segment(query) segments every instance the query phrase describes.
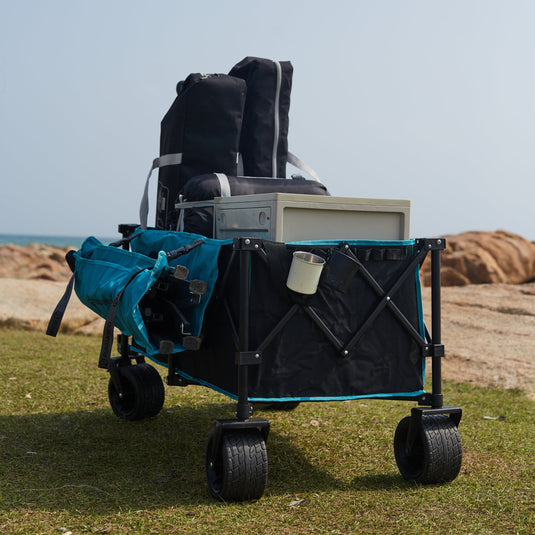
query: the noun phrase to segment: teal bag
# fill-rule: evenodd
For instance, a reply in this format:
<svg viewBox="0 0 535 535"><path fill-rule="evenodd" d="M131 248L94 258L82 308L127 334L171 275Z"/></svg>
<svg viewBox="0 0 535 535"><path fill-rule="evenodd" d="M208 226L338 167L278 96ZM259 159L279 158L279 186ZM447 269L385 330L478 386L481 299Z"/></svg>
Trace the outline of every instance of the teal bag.
<svg viewBox="0 0 535 535"><path fill-rule="evenodd" d="M197 234L164 230L155 230L151 229L143 231L139 229L134 234L130 242L130 246L133 251L145 255L153 255L157 251L174 251L191 243L197 239L202 239L203 244L184 255L169 261L169 266L174 267L179 264L189 269L190 279L199 279L207 283L207 292L201 296L201 302L192 312L192 333L195 337L200 335L206 308L212 296L215 285L219 275L218 262L220 250L223 245L231 244L233 240L219 240L208 238Z"/></svg>
<svg viewBox="0 0 535 535"><path fill-rule="evenodd" d="M211 239L195 234L170 231L152 230L143 231L139 229L129 239L131 251L116 247L103 245L98 239L91 237L85 240L80 249L74 253L75 263L74 288L79 300L107 321L107 327L117 326L124 334L132 337L136 350L150 357L159 353L159 349L150 340L138 303L160 277L166 276L179 264L188 268L190 277L206 281L207 290L193 310L191 321L192 335L200 336L205 311L213 292L218 276L218 259L221 246L232 242ZM167 253L184 247L199 239L203 242L185 255L168 261ZM175 343L173 352L177 353L186 350L180 343ZM106 340L107 347L111 347L111 342ZM108 337L105 327L104 338Z"/></svg>
<svg viewBox="0 0 535 535"><path fill-rule="evenodd" d="M74 253L75 263L74 289L80 301L104 319L108 318L113 301L120 295L114 323L124 335L132 336L138 346L148 354L158 353L158 349L149 341L148 333L138 306L140 300L160 277L170 271L165 252L160 251L156 259L120 248L104 245L93 236L84 241L80 250Z"/></svg>

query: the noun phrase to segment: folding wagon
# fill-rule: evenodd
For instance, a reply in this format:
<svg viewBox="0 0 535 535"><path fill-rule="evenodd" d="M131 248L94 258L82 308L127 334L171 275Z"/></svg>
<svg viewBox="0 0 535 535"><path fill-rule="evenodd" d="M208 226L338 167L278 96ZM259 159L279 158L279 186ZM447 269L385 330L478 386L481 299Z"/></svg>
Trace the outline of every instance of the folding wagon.
<svg viewBox="0 0 535 535"><path fill-rule="evenodd" d="M440 261L445 239L408 239L408 213L401 228L392 218L396 203L370 200L331 197L319 182L298 177L285 179L279 166L270 178L240 177L237 168L207 162L217 173L195 167L188 177L172 180L165 173L159 184L156 229L146 228L146 211L141 210L142 225L119 225L122 239L108 247L92 237L68 257L78 298L106 319L98 366L109 371L109 401L116 416L133 421L157 415L164 403L164 386L159 372L147 360L167 368L166 382L170 386L204 385L236 400L235 419L216 419L206 447L206 476L211 496L223 500L259 499L265 490L268 468L266 445L270 428L269 420L253 416L254 404L267 404L282 410L294 409L299 403L373 398L414 401L417 405L398 424L394 438L394 454L402 477L425 484L453 481L461 468L462 450L458 427L462 413L461 408L443 405L441 366L444 350L441 340L440 295ZM181 147L169 147L169 113L162 123L162 155L152 168L186 167L185 140L180 138ZM428 255L431 263L431 330L424 324L419 270ZM242 125L231 160L234 166L239 150L247 155ZM49 333L57 332L67 296L52 317ZM284 69L274 63L277 91L284 86ZM239 91L241 85L218 74L217 83ZM119 329L119 356L112 356L114 326ZM429 363L432 371L431 393L424 390L425 373ZM247 58L241 63L270 66L269 61ZM215 79L197 78L194 85L213 83ZM247 96L254 82L248 79Z"/></svg>

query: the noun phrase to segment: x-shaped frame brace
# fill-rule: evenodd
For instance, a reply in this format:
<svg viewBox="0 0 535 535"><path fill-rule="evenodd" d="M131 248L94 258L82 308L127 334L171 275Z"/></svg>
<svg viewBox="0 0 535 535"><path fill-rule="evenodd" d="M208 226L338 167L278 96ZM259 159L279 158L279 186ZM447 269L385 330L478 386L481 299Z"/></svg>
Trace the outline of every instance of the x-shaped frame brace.
<svg viewBox="0 0 535 535"><path fill-rule="evenodd" d="M371 313L347 343L342 342L332 331L317 312L309 305L295 303L281 319L260 345L255 352L261 354L285 325L289 322L298 310L303 310L340 354L345 358L349 358L354 349L380 313L386 308L391 312L400 324L416 342L420 346L423 356L430 356L441 351L441 346L434 347L430 342L430 336L427 330L425 339L406 317L395 303L393 297L409 275L414 274L415 267L423 262L428 252L432 250L440 250L444 248L443 240L416 240L416 246L419 247L415 256L395 282L386 290L382 287L352 251L347 243L342 242L340 246L342 251L349 256L358 264L358 272L377 295L379 299Z"/></svg>

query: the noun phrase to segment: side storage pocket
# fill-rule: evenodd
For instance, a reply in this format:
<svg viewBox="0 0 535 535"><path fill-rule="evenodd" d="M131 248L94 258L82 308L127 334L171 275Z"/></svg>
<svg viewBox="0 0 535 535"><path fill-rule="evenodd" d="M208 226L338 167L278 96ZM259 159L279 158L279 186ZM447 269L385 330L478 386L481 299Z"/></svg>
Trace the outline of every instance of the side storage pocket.
<svg viewBox="0 0 535 535"><path fill-rule="evenodd" d="M151 354L158 351L149 341L147 330L138 306L139 302L156 281L168 267L165 253L160 254L156 260L140 254L104 245L94 238L87 238L81 249L74 254L76 263L75 278L75 291L80 301L103 318L107 319L113 300L123 290L116 314L115 325L125 334L134 338L137 344Z"/></svg>

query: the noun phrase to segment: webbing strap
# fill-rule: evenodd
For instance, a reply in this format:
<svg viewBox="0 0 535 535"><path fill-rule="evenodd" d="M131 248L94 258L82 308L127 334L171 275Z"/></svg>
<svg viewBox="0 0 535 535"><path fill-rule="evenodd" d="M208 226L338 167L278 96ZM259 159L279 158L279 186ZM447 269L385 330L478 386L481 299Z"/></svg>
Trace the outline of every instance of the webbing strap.
<svg viewBox="0 0 535 535"><path fill-rule="evenodd" d="M64 294L58 303L50 318L46 333L47 335L55 337L59 330L65 311L71 296L74 283L74 273L70 279Z"/></svg>
<svg viewBox="0 0 535 535"><path fill-rule="evenodd" d="M182 153L175 153L163 155L153 160L152 169L172 165L177 165L182 163Z"/></svg>
<svg viewBox="0 0 535 535"><path fill-rule="evenodd" d="M274 61L276 69L277 78L276 79L276 89L274 107L274 134L272 154L272 177L276 179L278 171L277 166L278 161L277 160L280 132L279 133L280 127L279 106L282 77L282 70L280 62Z"/></svg>
<svg viewBox="0 0 535 535"><path fill-rule="evenodd" d="M150 178L154 169L171 165L178 165L182 163L182 153L175 153L173 154L169 154L163 155L153 160L153 162L147 177L143 194L140 205L140 222L142 230L147 230L147 223L149 206L148 197Z"/></svg>
<svg viewBox="0 0 535 535"><path fill-rule="evenodd" d="M315 181L321 182L316 172L298 157L292 153L288 151L288 157L287 159L288 163L309 174Z"/></svg>
<svg viewBox="0 0 535 535"><path fill-rule="evenodd" d="M101 368L108 368L112 347L113 348L115 319L117 314L119 303L124 292L128 285L141 273L147 269L153 269L151 268L144 268L133 273L121 290L117 294L111 304L104 326L100 353L98 366Z"/></svg>
<svg viewBox="0 0 535 535"><path fill-rule="evenodd" d="M221 189L220 196L223 197L230 197L231 195L231 190L229 181L227 175L220 173L214 173L217 178L218 178L220 185L220 191Z"/></svg>
<svg viewBox="0 0 535 535"><path fill-rule="evenodd" d="M241 153L238 153L237 158L237 176L243 176L244 174L244 169L243 158Z"/></svg>

